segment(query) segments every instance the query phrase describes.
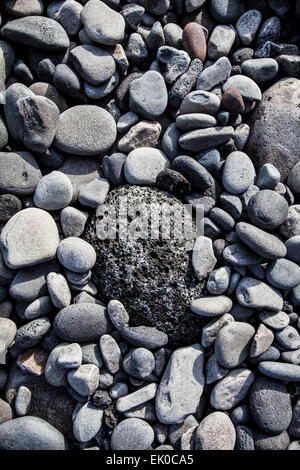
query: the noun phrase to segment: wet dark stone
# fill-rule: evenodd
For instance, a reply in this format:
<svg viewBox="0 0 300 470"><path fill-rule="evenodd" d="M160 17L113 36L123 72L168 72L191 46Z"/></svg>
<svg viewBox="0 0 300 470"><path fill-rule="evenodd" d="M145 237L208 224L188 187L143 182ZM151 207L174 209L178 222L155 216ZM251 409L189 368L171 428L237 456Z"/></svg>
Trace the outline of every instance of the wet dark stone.
<svg viewBox="0 0 300 470"><path fill-rule="evenodd" d="M205 295L204 288L204 282L199 283L194 273L191 260L191 250L193 243L187 243L172 237L166 241L150 239L124 240L100 240L96 235L97 217L93 216L85 232L84 237L95 249L97 253L97 260L93 272L93 281L97 287L100 297L107 302L115 298L123 303L130 316L130 326L152 326L168 334L170 344L177 345L191 344L199 339L201 328L206 321L190 312L188 307L192 299ZM117 209L119 205L119 196L127 196L130 207L137 204L160 204L167 203L173 206L182 205L181 201L172 195L154 188L133 186L126 185L111 191L107 197L106 204L111 204Z"/></svg>

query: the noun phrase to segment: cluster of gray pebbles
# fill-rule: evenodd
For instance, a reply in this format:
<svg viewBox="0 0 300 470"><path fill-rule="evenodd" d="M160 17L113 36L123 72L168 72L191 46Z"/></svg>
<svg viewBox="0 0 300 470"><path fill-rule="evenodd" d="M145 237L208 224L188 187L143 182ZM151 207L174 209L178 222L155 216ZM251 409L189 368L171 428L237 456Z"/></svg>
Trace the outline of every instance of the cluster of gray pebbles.
<svg viewBox="0 0 300 470"><path fill-rule="evenodd" d="M1 1L0 78L0 449L21 450L300 450L300 32L300 0L256 0L5 0ZM181 240L101 240L95 235L101 204L117 204L119 195L128 197L129 205L136 203L204 206L203 232L189 249Z"/></svg>

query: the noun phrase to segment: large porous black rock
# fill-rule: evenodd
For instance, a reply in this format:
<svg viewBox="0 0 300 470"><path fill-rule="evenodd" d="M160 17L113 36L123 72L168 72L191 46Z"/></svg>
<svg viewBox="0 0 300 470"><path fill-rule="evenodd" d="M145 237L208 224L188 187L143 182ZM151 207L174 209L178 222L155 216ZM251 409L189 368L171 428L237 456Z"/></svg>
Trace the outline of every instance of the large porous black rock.
<svg viewBox="0 0 300 470"><path fill-rule="evenodd" d="M171 224L171 237L167 240L148 238L135 240L131 237L124 240L119 238L102 240L97 237L97 227L101 221L101 216L97 212L88 225L84 237L95 249L97 253L97 260L93 272L93 280L97 286L100 297L107 302L112 299L117 299L124 304L129 314L131 326L153 326L168 334L170 343L174 345L190 344L199 340L202 324L207 322L191 312L188 307L192 299L205 295L204 282L200 283L197 279L192 266L191 258L193 242L174 238ZM145 209L149 209L151 204L168 204L173 208L182 209L183 205L181 201L171 194L154 188L125 185L110 192L105 204L111 205L118 210L121 197L127 197L129 211L135 206L143 204ZM127 220L131 223L135 218L128 212ZM144 211L139 216L143 217Z"/></svg>

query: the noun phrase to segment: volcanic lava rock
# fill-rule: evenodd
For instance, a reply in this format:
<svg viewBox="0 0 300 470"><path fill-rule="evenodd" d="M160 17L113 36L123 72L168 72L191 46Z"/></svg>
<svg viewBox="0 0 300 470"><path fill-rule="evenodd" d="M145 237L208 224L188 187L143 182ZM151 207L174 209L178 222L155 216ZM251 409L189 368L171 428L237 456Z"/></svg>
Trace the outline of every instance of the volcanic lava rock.
<svg viewBox="0 0 300 470"><path fill-rule="evenodd" d="M195 342L201 333L201 328L207 321L190 312L188 306L193 299L205 295L204 282L198 282L192 266L191 255L194 241L190 242L174 238L172 228L170 238L166 240L149 238L150 220L144 238L134 240L131 236L124 240L119 238L102 240L97 237L101 216L97 212L87 227L83 237L95 248L97 255L97 260L93 270L93 281L97 287L101 298L107 302L112 299L116 299L122 302L129 314L129 320L130 326L152 326L168 334L170 344L179 345ZM183 210L183 205L179 199L172 195L154 188L125 185L110 192L104 206L113 205L117 212L120 202L120 197L127 197L128 203L128 224L132 223L132 216L131 211L136 205L148 210L151 204L168 204L173 208ZM145 212L139 211L142 219ZM138 219L134 217L133 222Z"/></svg>

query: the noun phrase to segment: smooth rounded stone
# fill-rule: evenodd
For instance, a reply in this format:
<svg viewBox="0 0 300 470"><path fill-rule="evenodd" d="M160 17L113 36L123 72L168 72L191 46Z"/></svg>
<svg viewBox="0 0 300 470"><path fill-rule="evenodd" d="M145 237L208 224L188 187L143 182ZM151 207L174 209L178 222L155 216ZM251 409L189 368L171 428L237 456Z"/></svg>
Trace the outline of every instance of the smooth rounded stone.
<svg viewBox="0 0 300 470"><path fill-rule="evenodd" d="M211 295L217 295L224 294L229 286L230 280L231 271L229 267L225 266L211 272L211 273L207 282L207 289Z"/></svg>
<svg viewBox="0 0 300 470"><path fill-rule="evenodd" d="M277 75L279 67L277 61L271 58L260 58L254 59L244 61L241 66L242 72L245 75L249 77L257 83L262 83L273 79Z"/></svg>
<svg viewBox="0 0 300 470"><path fill-rule="evenodd" d="M43 316L47 315L53 312L53 305L50 297L48 296L44 296L35 300L26 307L24 311L23 315L25 319L30 319L30 320Z"/></svg>
<svg viewBox="0 0 300 470"><path fill-rule="evenodd" d="M63 339L70 342L78 342L80 343L98 340L103 334L109 333L111 326L105 309L102 305L87 303L77 303L64 308L56 315L53 326L56 334Z"/></svg>
<svg viewBox="0 0 300 470"><path fill-rule="evenodd" d="M15 401L15 410L17 415L20 416L24 416L28 413L30 409L31 399L31 391L25 386L20 386Z"/></svg>
<svg viewBox="0 0 300 470"><path fill-rule="evenodd" d="M251 415L250 410L248 404L244 404L237 407L230 413L230 417L232 421L235 425L248 425L251 420Z"/></svg>
<svg viewBox="0 0 300 470"><path fill-rule="evenodd" d="M188 415L195 413L197 407L202 394L205 380L203 373L203 350L200 344L195 344L175 350L171 356L167 367L161 380L156 396L156 413L159 421L165 424L174 424L183 422Z"/></svg>
<svg viewBox="0 0 300 470"><path fill-rule="evenodd" d="M212 317L222 315L229 312L232 307L232 302L230 298L221 294L220 296L216 296L204 297L197 299L193 300L190 305L191 310L198 315L206 317Z"/></svg>
<svg viewBox="0 0 300 470"><path fill-rule="evenodd" d="M3 343L4 347L6 348L10 346L12 344L17 332L17 327L15 323L11 320L6 318L0 318L0 343Z"/></svg>
<svg viewBox="0 0 300 470"><path fill-rule="evenodd" d="M83 364L76 369L70 370L67 375L68 382L73 389L78 393L83 396L88 396L94 393L98 387L99 381L99 369L96 365L92 364Z"/></svg>
<svg viewBox="0 0 300 470"><path fill-rule="evenodd" d="M120 116L118 121L117 124L117 128L118 132L123 133L127 132L132 126L136 124L139 120L138 116L134 113L130 111Z"/></svg>
<svg viewBox="0 0 300 470"><path fill-rule="evenodd" d="M217 260L214 255L214 251L213 249L212 242L209 238L204 236L199 236L196 241L193 248L192 261L193 267L198 279L200 281L206 278L208 274L212 271L216 264Z"/></svg>
<svg viewBox="0 0 300 470"><path fill-rule="evenodd" d="M291 170L289 175L288 178L287 182L290 188L293 192L300 193L300 166L299 161Z"/></svg>
<svg viewBox="0 0 300 470"><path fill-rule="evenodd" d="M160 172L156 179L156 183L157 187L163 190L173 193L179 197L183 197L191 192L191 186L188 180L180 173L171 169L167 169Z"/></svg>
<svg viewBox="0 0 300 470"><path fill-rule="evenodd" d="M223 85L223 92L227 91L230 87L235 86L239 91L243 99L250 101L258 102L262 100L262 95L260 89L256 83L250 78L244 75L234 75L229 78Z"/></svg>
<svg viewBox="0 0 300 470"><path fill-rule="evenodd" d="M64 173L57 171L53 171L40 179L36 187L34 195L34 202L36 206L46 210L56 210L64 208L69 205L72 200L73 196L73 188L70 179Z"/></svg>
<svg viewBox="0 0 300 470"><path fill-rule="evenodd" d="M289 325L289 318L288 316L285 312L281 311L277 313L270 311L263 311L259 313L259 318L266 326L275 330L282 330Z"/></svg>
<svg viewBox="0 0 300 470"><path fill-rule="evenodd" d="M151 426L145 421L141 419L137 418L127 418L120 422L114 429L111 438L111 446L113 450L144 450L148 449L151 445L154 439L154 432Z"/></svg>
<svg viewBox="0 0 300 470"><path fill-rule="evenodd" d="M99 100L110 94L117 86L119 82L119 73L116 71L111 77L109 80L104 83L100 85L95 86L90 84L86 82L84 82L84 92L87 97L94 100Z"/></svg>
<svg viewBox="0 0 300 470"><path fill-rule="evenodd" d="M0 67L0 80L4 82L6 81L6 80L9 76L13 68L15 61L16 56L13 47L8 43L6 41L0 40L0 56L1 60Z"/></svg>
<svg viewBox="0 0 300 470"><path fill-rule="evenodd" d="M130 84L129 99L129 106L131 110L143 118L153 120L163 114L167 106L168 96L166 86L163 78L160 73L153 71L148 71L142 75L142 77L134 79Z"/></svg>
<svg viewBox="0 0 300 470"><path fill-rule="evenodd" d="M200 59L193 59L190 64L188 70L179 77L172 87L169 92L169 99L168 103L170 107L174 109L178 109L180 105L182 100L191 92L195 85L199 76L203 69L203 65Z"/></svg>
<svg viewBox="0 0 300 470"><path fill-rule="evenodd" d="M281 74L286 77L299 77L300 75L300 62L299 57L300 56L296 55L295 56L283 54L276 58L276 59L278 63Z"/></svg>
<svg viewBox="0 0 300 470"><path fill-rule="evenodd" d="M268 264L266 271L266 277L269 283L273 285L276 289L290 289L294 287L300 283L300 267L295 263L286 259L282 258Z"/></svg>
<svg viewBox="0 0 300 470"><path fill-rule="evenodd" d="M118 145L118 149L122 152L126 153L130 152L135 149L141 147L156 147L161 133L161 127L160 123L156 122L146 121L139 121L136 125L132 126L126 135L120 139Z"/></svg>
<svg viewBox="0 0 300 470"><path fill-rule="evenodd" d="M245 108L244 102L241 94L237 87L233 86L231 86L223 94L221 103L223 108L230 113L234 114L238 114L244 112Z"/></svg>
<svg viewBox="0 0 300 470"><path fill-rule="evenodd" d="M210 402L212 406L216 409L224 411L231 409L244 399L253 383L255 379L254 373L247 369L236 369L229 372L225 378L221 379L214 387L211 393L210 398Z"/></svg>
<svg viewBox="0 0 300 470"><path fill-rule="evenodd" d="M82 78L92 85L99 85L110 79L116 70L116 65L112 55L103 49L95 46L85 44L74 48L70 52L70 58L75 68Z"/></svg>
<svg viewBox="0 0 300 470"><path fill-rule="evenodd" d="M281 23L279 18L275 16L272 17L267 19L261 26L258 32L257 39L258 46L263 44L267 41L271 41L277 43L279 39L281 31Z"/></svg>
<svg viewBox="0 0 300 470"><path fill-rule="evenodd" d="M232 68L230 62L227 57L221 57L212 65L204 69L204 70L200 75L197 81L196 89L201 90L210 91L215 87L226 81L230 76Z"/></svg>
<svg viewBox="0 0 300 470"><path fill-rule="evenodd" d="M240 39L243 45L247 46L251 44L254 39L261 22L262 18L262 13L256 9L246 11L243 15L238 18L236 25L236 29Z"/></svg>
<svg viewBox="0 0 300 470"><path fill-rule="evenodd" d="M77 155L96 155L102 152L106 152L111 147L115 140L116 136L116 124L112 116L106 111L98 106L90 105L82 105L72 107L60 115L59 124L54 143L56 147L65 152Z"/></svg>
<svg viewBox="0 0 300 470"><path fill-rule="evenodd" d="M224 230L227 231L233 230L235 225L235 221L234 221L233 217L224 210L220 208L216 207L214 207L210 212L209 216L211 220Z"/></svg>
<svg viewBox="0 0 300 470"><path fill-rule="evenodd" d="M297 330L292 326L289 325L280 331L276 331L276 338L283 347L288 350L297 350L300 346L300 336Z"/></svg>
<svg viewBox="0 0 300 470"><path fill-rule="evenodd" d="M171 47L175 47L179 49L182 47L183 43L182 36L183 36L183 32L182 28L178 25L174 23L168 23L163 27L163 31L165 39L165 43Z"/></svg>
<svg viewBox="0 0 300 470"><path fill-rule="evenodd" d="M191 22L186 24L183 30L182 35L183 46L185 50L189 55L192 59L197 58L204 62L206 55L207 48L206 43L206 39L202 27L197 22Z"/></svg>
<svg viewBox="0 0 300 470"><path fill-rule="evenodd" d="M180 106L180 114L200 113L212 115L216 115L219 110L220 106L220 98L216 95L207 91L198 90L190 93L184 98Z"/></svg>
<svg viewBox="0 0 300 470"><path fill-rule="evenodd" d="M85 364L93 364L101 368L103 364L103 362L101 354L100 349L97 343L86 343L81 346L82 352L82 363Z"/></svg>
<svg viewBox="0 0 300 470"><path fill-rule="evenodd" d="M287 217L284 223L281 225L280 230L281 234L285 236L287 238L289 238L300 235L300 204L295 204L297 205L291 205L289 208Z"/></svg>
<svg viewBox="0 0 300 470"><path fill-rule="evenodd" d="M250 133L250 127L246 124L241 124L236 127L235 132L233 137L235 145L238 151L239 150L243 150L249 139Z"/></svg>
<svg viewBox="0 0 300 470"><path fill-rule="evenodd" d="M113 337L106 334L100 337L100 350L106 367L111 374L117 373L120 368L122 358L120 349L117 343Z"/></svg>
<svg viewBox="0 0 300 470"><path fill-rule="evenodd" d="M96 208L100 205L104 203L109 190L110 184L109 186L109 181L103 178L98 178L100 179L95 179L86 184L79 186L79 192L78 199L81 204L89 207Z"/></svg>
<svg viewBox="0 0 300 470"><path fill-rule="evenodd" d="M271 436L268 434L266 434L255 432L254 436L255 450L267 450L271 451L278 450L286 450L290 443L290 439L288 433L285 431L280 434L276 436Z"/></svg>
<svg viewBox="0 0 300 470"><path fill-rule="evenodd" d="M88 218L88 214L73 207L69 206L70 207L66 207L61 211L60 218L62 229L65 237L80 237L84 230L85 224Z"/></svg>
<svg viewBox="0 0 300 470"><path fill-rule="evenodd" d="M234 321L234 319L231 315L226 313L222 317L213 320L204 326L202 330L202 334L201 343L204 348L208 348L208 347L212 346L220 330L226 325L233 321Z"/></svg>
<svg viewBox="0 0 300 470"><path fill-rule="evenodd" d="M253 224L264 230L272 230L280 226L287 218L289 206L285 198L276 192L268 189L263 189L250 198L247 208L248 217Z"/></svg>
<svg viewBox="0 0 300 470"><path fill-rule="evenodd" d="M79 344L77 343L74 343L70 344L66 344L59 353L59 354L56 360L56 364L60 367L64 368L65 369L69 369L76 368L80 366L82 362L82 350Z"/></svg>
<svg viewBox="0 0 300 470"><path fill-rule="evenodd" d="M18 196L30 195L34 193L36 186L42 175L38 165L34 157L30 153L22 151L18 152L0 152L0 164L1 168L0 183L0 188L1 192L6 192Z"/></svg>
<svg viewBox="0 0 300 470"><path fill-rule="evenodd" d="M13 269L18 269L52 260L55 256L59 241L57 228L53 218L45 211L36 208L28 208L17 213L10 219L2 230L0 238L0 244L2 249L2 253L5 261L8 266Z"/></svg>
<svg viewBox="0 0 300 470"><path fill-rule="evenodd" d="M86 285L90 280L92 274L90 270L86 272L80 273L76 273L72 271L65 269L64 271L68 282L73 285L75 286L82 287Z"/></svg>
<svg viewBox="0 0 300 470"><path fill-rule="evenodd" d="M55 103L61 113L67 110L68 106L64 98L60 92L51 84L49 83L39 82L35 82L30 86L29 90L33 92L34 94L38 96L42 96L47 98Z"/></svg>
<svg viewBox="0 0 300 470"><path fill-rule="evenodd" d="M100 168L99 161L95 159L88 158L76 156L77 157L69 157L58 170L68 176L72 184L73 188L73 202L75 202L78 196L80 186L89 182L96 178L98 178L101 176L100 172Z"/></svg>
<svg viewBox="0 0 300 470"><path fill-rule="evenodd" d="M244 277L239 283L236 290L236 296L238 301L242 306L249 307L256 309L266 309L271 310L277 312L281 311L283 306L283 299L280 293L272 287L254 278L248 277Z"/></svg>
<svg viewBox="0 0 300 470"><path fill-rule="evenodd" d="M110 389L109 393L112 399L117 399L128 394L128 387L126 383L118 382L116 382Z"/></svg>
<svg viewBox="0 0 300 470"><path fill-rule="evenodd" d="M5 401L1 399L0 400L0 425L4 423L9 421L13 419L13 412L9 404ZM1 426L0 426L0 430L1 430ZM0 443L0 447L1 449L1 445Z"/></svg>
<svg viewBox="0 0 300 470"><path fill-rule="evenodd" d="M219 151L215 148L210 148L212 149L207 149L201 152L195 157L200 164L210 172L215 172L219 168L220 160L220 155Z"/></svg>
<svg viewBox="0 0 300 470"><path fill-rule="evenodd" d="M56 308L61 309L70 305L71 301L71 292L67 282L64 276L58 273L50 272L47 276L47 287L53 304Z"/></svg>
<svg viewBox="0 0 300 470"><path fill-rule="evenodd" d="M191 58L187 52L168 46L163 46L158 49L157 54L157 60L160 68L163 74L164 79L167 84L174 84L179 77L185 72L186 72L189 66Z"/></svg>
<svg viewBox="0 0 300 470"><path fill-rule="evenodd" d="M67 385L67 379L68 369L64 367L58 363L58 359L60 355L68 345L68 343L61 343L53 348L48 358L46 363L44 372L45 378L49 384L55 387L61 387Z"/></svg>
<svg viewBox="0 0 300 470"><path fill-rule="evenodd" d="M70 0L62 5L59 11L59 21L69 36L73 36L79 33L82 26L80 15L83 8L81 4L76 1Z"/></svg>
<svg viewBox="0 0 300 470"><path fill-rule="evenodd" d="M147 403L155 397L157 390L157 383L152 383L145 386L128 395L119 398L116 405L117 412L124 413L126 417L141 417L140 413L135 414L134 412L136 408ZM147 420L146 416L143 417ZM128 412L128 411L130 411L130 416ZM152 403L150 406L152 407ZM150 420L153 421L153 419Z"/></svg>
<svg viewBox="0 0 300 470"><path fill-rule="evenodd" d="M93 268L96 261L96 253L94 249L90 244L83 240L77 237L68 237L60 242L57 252L57 256L60 262L63 266L71 271L75 272L80 273L86 272Z"/></svg>
<svg viewBox="0 0 300 470"><path fill-rule="evenodd" d="M0 450L66 450L67 445L63 434L57 429L46 421L34 416L26 416L22 417L16 418L0 425Z"/></svg>
<svg viewBox="0 0 300 470"><path fill-rule="evenodd" d="M163 346L168 343L168 336L164 333L153 327L141 326L135 327L128 327L121 330L122 337L131 344L138 347L144 347L148 349L155 349Z"/></svg>
<svg viewBox="0 0 300 470"><path fill-rule="evenodd" d="M191 114L185 114L177 116L176 120L176 124L177 128L184 132L196 129L203 129L216 126L217 125L217 121L213 116L205 114L197 113L193 113Z"/></svg>
<svg viewBox="0 0 300 470"><path fill-rule="evenodd" d="M236 32L232 27L224 25L217 25L214 29L208 41L207 48L207 54L210 60L217 60L224 56L228 55L234 43L236 36Z"/></svg>
<svg viewBox="0 0 300 470"><path fill-rule="evenodd" d="M255 380L250 393L250 407L252 416L257 425L266 433L274 435L278 435L287 429L292 419L292 409L290 396L285 386L268 378L259 377Z"/></svg>
<svg viewBox="0 0 300 470"><path fill-rule="evenodd" d="M19 142L21 141L20 131L21 129L21 124L17 110L17 102L21 99L34 96L33 92L29 89L23 84L19 83L14 83L5 90L4 96L4 112L7 126L12 138Z"/></svg>
<svg viewBox="0 0 300 470"><path fill-rule="evenodd" d="M299 116L299 93L300 81L295 78L284 78L269 88L263 95L263 99L251 119L251 135L245 151L249 154L258 168L267 163L273 164L281 174L282 182L288 176L290 171L300 158L299 145L295 126ZM286 143L282 147L282 142Z"/></svg>
<svg viewBox="0 0 300 470"><path fill-rule="evenodd" d="M12 41L39 49L49 51L61 51L67 49L70 44L67 34L61 25L57 22L49 18L40 16L27 16L25 17L10 21L1 29L2 35Z"/></svg>
<svg viewBox="0 0 300 470"><path fill-rule="evenodd" d="M272 260L279 258L285 257L286 253L286 246L282 243L278 237L260 229L248 223L244 222L239 222L236 226L236 232L238 236L241 240L244 243L257 254L266 258Z"/></svg>
<svg viewBox="0 0 300 470"><path fill-rule="evenodd" d="M0 224L5 224L15 213L19 212L22 208L22 204L19 198L11 194L4 194L0 195ZM1 278L1 273L0 276Z"/></svg>
<svg viewBox="0 0 300 470"><path fill-rule="evenodd" d="M87 442L94 438L100 429L103 421L103 411L89 402L83 405L78 412L74 420L73 425L73 433L78 442Z"/></svg>
<svg viewBox="0 0 300 470"><path fill-rule="evenodd" d="M138 378L143 379L150 375L153 371L155 367L155 359L153 354L148 349L142 348L138 348L133 350L132 350L124 357L123 364L123 368L128 374Z"/></svg>
<svg viewBox="0 0 300 470"><path fill-rule="evenodd" d="M53 82L55 86L60 92L65 93L71 96L76 96L80 91L82 87L82 80L80 76L75 72L73 68L66 64L57 64L53 77Z"/></svg>
<svg viewBox="0 0 300 470"><path fill-rule="evenodd" d="M128 327L129 325L129 316L125 308L122 303L117 300L112 300L108 303L107 310L110 321L117 330L123 330L123 329Z"/></svg>
<svg viewBox="0 0 300 470"><path fill-rule="evenodd" d="M255 265L261 261L261 257L260 257L245 246L240 243L230 245L226 246L223 252L223 257L225 261L235 266L244 266Z"/></svg>
<svg viewBox="0 0 300 470"><path fill-rule="evenodd" d="M228 192L235 194L240 194L247 190L251 184L254 184L256 175L254 167L249 157L243 152L239 151L236 151L229 154L225 161L224 168L223 166L222 181L223 185Z"/></svg>
<svg viewBox="0 0 300 470"><path fill-rule="evenodd" d="M196 430L195 437L195 450L234 450L236 439L236 432L232 422L226 413L217 411L210 414L203 419L202 420Z"/></svg>
<svg viewBox="0 0 300 470"><path fill-rule="evenodd" d="M286 249L287 247L287 252L286 257L295 263L300 264L300 235L295 235L297 236L290 237L285 243Z"/></svg>
<svg viewBox="0 0 300 470"><path fill-rule="evenodd" d="M250 358L256 358L266 352L272 344L274 339L274 334L270 329L266 328L264 324L262 323L261 323L258 328L252 342L250 350Z"/></svg>
<svg viewBox="0 0 300 470"><path fill-rule="evenodd" d="M215 343L215 353L217 360L220 364L222 366L229 369L236 367L244 361L249 355L252 339L255 333L255 329L249 324L235 321L230 323L222 328L218 334Z"/></svg>
<svg viewBox="0 0 300 470"><path fill-rule="evenodd" d="M229 369L221 367L216 358L215 354L211 354L207 361L205 369L206 375L206 383L207 385L215 382L218 381L227 375L229 371Z"/></svg>
<svg viewBox="0 0 300 470"><path fill-rule="evenodd" d="M126 155L122 153L114 153L111 155L107 155L103 157L102 164L102 168L105 178L112 182L114 185L118 186L124 182L124 174L123 170L125 161L126 159Z"/></svg>
<svg viewBox="0 0 300 470"><path fill-rule="evenodd" d="M300 382L300 365L291 364L284 362L284 363L269 361L261 361L258 366L259 370L262 374L277 380L281 380L285 382Z"/></svg>
<svg viewBox="0 0 300 470"><path fill-rule="evenodd" d="M157 149L145 147L141 147L130 152L125 161L124 170L125 177L128 182L132 184L138 184L155 185L157 176L160 172L170 167L170 162L163 152Z"/></svg>
<svg viewBox="0 0 300 470"><path fill-rule="evenodd" d="M82 10L80 17L85 29L85 31L89 38L95 42L106 45L114 45L122 41L125 31L125 21L122 15L112 9L102 1L96 0L89 0Z"/></svg>
<svg viewBox="0 0 300 470"><path fill-rule="evenodd" d="M214 183L214 179L206 169L199 163L194 159L190 157L184 155L175 158L172 162L172 170L178 171L180 173L197 189L201 190L206 189L212 187Z"/></svg>
<svg viewBox="0 0 300 470"><path fill-rule="evenodd" d="M34 15L42 15L44 10L44 6L42 0L32 0L28 1L24 0L4 0L4 7L7 12L14 16L19 17Z"/></svg>

